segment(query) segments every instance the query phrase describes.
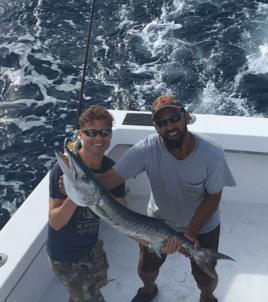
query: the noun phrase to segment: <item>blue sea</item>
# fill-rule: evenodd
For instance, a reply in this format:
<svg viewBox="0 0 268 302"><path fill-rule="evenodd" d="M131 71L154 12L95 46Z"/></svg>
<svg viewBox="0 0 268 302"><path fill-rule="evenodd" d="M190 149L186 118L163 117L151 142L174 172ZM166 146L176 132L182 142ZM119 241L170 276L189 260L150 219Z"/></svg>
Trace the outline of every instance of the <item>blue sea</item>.
<svg viewBox="0 0 268 302"><path fill-rule="evenodd" d="M190 112L206 114L261 117L268 118L268 0L211 0L207 1L193 0L96 0L93 21L92 32L83 98L83 109L93 104L100 104L110 109L143 111L149 110L154 99L162 94L177 94ZM92 4L92 0L0 0L0 137L1 141L0 178L0 229L55 163L54 149L62 149L64 138L72 135L81 86L82 73Z"/></svg>

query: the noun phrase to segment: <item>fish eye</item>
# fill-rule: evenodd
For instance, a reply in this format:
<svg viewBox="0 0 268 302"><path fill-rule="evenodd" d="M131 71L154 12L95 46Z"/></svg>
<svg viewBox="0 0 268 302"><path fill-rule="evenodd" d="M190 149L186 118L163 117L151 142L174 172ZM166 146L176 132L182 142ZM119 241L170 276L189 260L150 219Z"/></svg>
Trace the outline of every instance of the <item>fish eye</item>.
<svg viewBox="0 0 268 302"><path fill-rule="evenodd" d="M85 175L82 175L81 178L82 181L86 182L88 179L89 178Z"/></svg>

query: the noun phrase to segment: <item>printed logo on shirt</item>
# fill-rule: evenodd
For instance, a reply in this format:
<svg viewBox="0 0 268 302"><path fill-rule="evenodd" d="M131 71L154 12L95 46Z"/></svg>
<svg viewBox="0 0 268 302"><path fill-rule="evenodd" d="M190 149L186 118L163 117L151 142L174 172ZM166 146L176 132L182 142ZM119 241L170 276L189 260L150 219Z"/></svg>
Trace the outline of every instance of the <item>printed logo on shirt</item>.
<svg viewBox="0 0 268 302"><path fill-rule="evenodd" d="M97 231L99 227L100 221L99 217L87 207L80 207L76 212L76 226L77 230L76 233L80 235L83 235L93 233Z"/></svg>
<svg viewBox="0 0 268 302"><path fill-rule="evenodd" d="M92 211L87 207L83 208L83 216L88 219L97 218L98 216Z"/></svg>
<svg viewBox="0 0 268 302"><path fill-rule="evenodd" d="M78 223L77 224L77 234L82 235L93 233L97 231L99 227L100 221L99 219L93 219L89 221L85 221Z"/></svg>

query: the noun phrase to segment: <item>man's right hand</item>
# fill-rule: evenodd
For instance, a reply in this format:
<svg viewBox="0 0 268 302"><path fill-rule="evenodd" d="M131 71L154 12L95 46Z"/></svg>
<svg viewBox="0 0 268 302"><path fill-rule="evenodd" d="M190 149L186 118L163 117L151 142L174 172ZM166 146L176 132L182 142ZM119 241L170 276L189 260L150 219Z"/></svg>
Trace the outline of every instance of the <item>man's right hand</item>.
<svg viewBox="0 0 268 302"><path fill-rule="evenodd" d="M194 257L191 255L190 254L189 249L183 248L183 247L178 251L182 254L186 256L184 257L190 258L191 261L194 261Z"/></svg>
<svg viewBox="0 0 268 302"><path fill-rule="evenodd" d="M194 249L196 250L200 247L200 243L199 242L195 237L187 235L188 234L185 234L183 235L194 243ZM191 261L194 261L194 258L191 254L190 256L190 252L189 249L185 248L182 247L179 251L181 253L187 257L189 257Z"/></svg>

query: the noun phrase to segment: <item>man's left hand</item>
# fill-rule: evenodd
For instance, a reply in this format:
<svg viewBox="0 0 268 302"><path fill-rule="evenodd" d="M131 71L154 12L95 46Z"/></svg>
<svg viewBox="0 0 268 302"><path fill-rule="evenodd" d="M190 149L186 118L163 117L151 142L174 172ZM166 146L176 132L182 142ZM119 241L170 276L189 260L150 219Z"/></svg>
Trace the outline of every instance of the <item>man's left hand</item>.
<svg viewBox="0 0 268 302"><path fill-rule="evenodd" d="M197 237L195 237L188 235L185 233L184 236L194 243L194 249L196 250L200 247L200 243L199 242L196 238ZM179 251L181 254L185 255L185 257L190 257L188 258L192 261L194 261L194 258L191 254L190 256L190 252L189 249L185 248L182 247Z"/></svg>

